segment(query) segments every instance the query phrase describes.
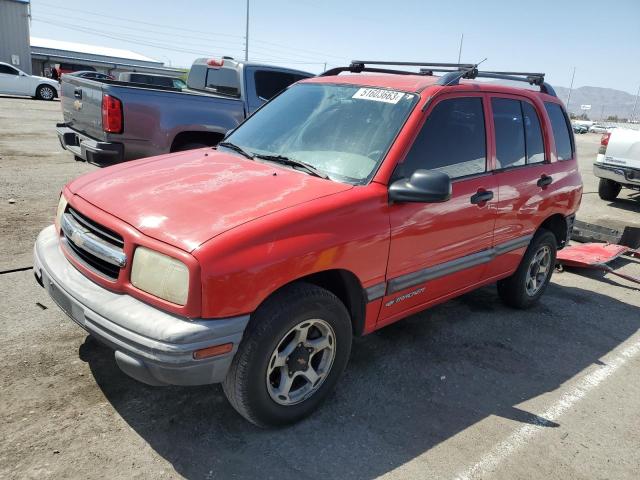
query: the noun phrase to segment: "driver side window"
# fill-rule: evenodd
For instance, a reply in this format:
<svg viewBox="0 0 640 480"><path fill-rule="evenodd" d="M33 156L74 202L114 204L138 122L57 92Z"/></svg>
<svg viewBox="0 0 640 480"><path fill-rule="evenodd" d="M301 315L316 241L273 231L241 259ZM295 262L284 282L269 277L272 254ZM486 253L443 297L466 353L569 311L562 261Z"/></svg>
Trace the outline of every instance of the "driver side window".
<svg viewBox="0 0 640 480"><path fill-rule="evenodd" d="M7 65L0 65L0 74L17 75L18 75L18 71L11 67Z"/></svg>
<svg viewBox="0 0 640 480"><path fill-rule="evenodd" d="M447 174L453 179L482 173L486 172L486 143L485 124L482 98L475 97L454 98L441 101L434 107L404 160L396 170L395 178L409 178L416 169L436 170Z"/></svg>

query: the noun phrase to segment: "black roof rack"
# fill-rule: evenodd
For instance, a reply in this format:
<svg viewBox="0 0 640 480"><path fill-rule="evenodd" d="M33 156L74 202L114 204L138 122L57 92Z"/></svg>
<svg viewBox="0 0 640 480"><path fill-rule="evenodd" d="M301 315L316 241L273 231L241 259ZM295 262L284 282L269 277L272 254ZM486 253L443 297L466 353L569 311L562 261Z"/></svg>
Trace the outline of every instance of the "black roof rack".
<svg viewBox="0 0 640 480"><path fill-rule="evenodd" d="M448 86L458 85L461 79L489 78L525 82L540 87L540 91L553 96L557 96L552 86L544 81L545 73L518 72L488 71L479 71L476 64L421 62L369 61L353 60L348 67L337 67L324 72L319 76L326 76L337 75L342 72L348 71L354 73L368 72L413 75L419 74L432 76L434 72L444 73L438 80L437 85ZM413 66L421 67L419 72L372 67L366 65Z"/></svg>

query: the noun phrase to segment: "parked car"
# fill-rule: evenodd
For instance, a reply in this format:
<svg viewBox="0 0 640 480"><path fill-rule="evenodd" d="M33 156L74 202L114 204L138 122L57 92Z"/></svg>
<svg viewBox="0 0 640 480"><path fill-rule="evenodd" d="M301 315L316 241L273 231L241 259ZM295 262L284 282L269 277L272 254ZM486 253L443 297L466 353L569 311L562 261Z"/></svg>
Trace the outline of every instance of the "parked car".
<svg viewBox="0 0 640 480"><path fill-rule="evenodd" d="M615 200L623 187L640 191L640 131L629 129L618 128L604 134L601 139L601 144L593 167L594 175L600 178L598 192L601 199L609 201Z"/></svg>
<svg viewBox="0 0 640 480"><path fill-rule="evenodd" d="M142 84L173 88L185 88L186 86L185 82L179 78L163 75L132 72L124 72L119 74L118 80L125 82L137 83Z"/></svg>
<svg viewBox="0 0 640 480"><path fill-rule="evenodd" d="M57 65L57 69L60 76L80 71L96 71L94 67L86 65L69 63L62 63Z"/></svg>
<svg viewBox="0 0 640 480"><path fill-rule="evenodd" d="M594 133L606 133L609 129L610 127L604 125L598 124L594 124L589 128L589 132Z"/></svg>
<svg viewBox="0 0 640 480"><path fill-rule="evenodd" d="M358 63L295 84L273 99L233 131L217 148L163 155L95 171L68 183L62 191L54 224L40 232L34 249L34 271L38 281L73 320L115 351L116 362L126 374L151 385L197 385L221 382L231 405L249 421L262 426L292 423L311 413L327 397L347 365L353 337L367 334L415 313L479 287L497 282L500 298L511 307L528 308L540 300L551 278L557 250L566 244L582 194L573 136L563 104L537 73L542 92L461 79L484 76L471 65L438 77L385 69L385 75ZM504 78L530 80L533 74L499 74Z"/></svg>
<svg viewBox="0 0 640 480"><path fill-rule="evenodd" d="M43 100L52 100L59 96L59 85L57 81L44 77L30 75L15 67L6 63L0 62L0 94L17 95L29 96Z"/></svg>
<svg viewBox="0 0 640 480"><path fill-rule="evenodd" d="M161 86L119 81L99 83L86 79L65 75L62 80L62 106L64 123L57 124L57 133L62 147L72 152L77 158L102 166L159 154L216 145L229 129L233 129L267 100L291 84L312 74L295 70L266 65L236 61L226 58L222 60L197 59L189 72L186 89L169 86Z"/></svg>
<svg viewBox="0 0 640 480"><path fill-rule="evenodd" d="M86 70L88 71L77 71L72 73L66 74L66 75L97 80L112 80L115 78L111 75L99 72L92 71Z"/></svg>
<svg viewBox="0 0 640 480"><path fill-rule="evenodd" d="M572 124L572 128L574 132L574 133L583 134L587 133L589 130L587 126L578 124Z"/></svg>

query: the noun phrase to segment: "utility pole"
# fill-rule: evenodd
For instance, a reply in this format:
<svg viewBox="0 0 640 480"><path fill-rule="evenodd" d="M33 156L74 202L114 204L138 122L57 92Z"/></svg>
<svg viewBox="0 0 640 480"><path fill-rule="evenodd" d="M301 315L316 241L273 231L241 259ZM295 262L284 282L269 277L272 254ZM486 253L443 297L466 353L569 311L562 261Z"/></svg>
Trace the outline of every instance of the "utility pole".
<svg viewBox="0 0 640 480"><path fill-rule="evenodd" d="M604 120L604 107L605 109L604 103L601 108L601 112L600 119L603 120Z"/></svg>
<svg viewBox="0 0 640 480"><path fill-rule="evenodd" d="M462 32L459 47L458 64L459 64L461 60L461 55L463 43L464 35Z"/></svg>
<svg viewBox="0 0 640 480"><path fill-rule="evenodd" d="M324 68L323 72L326 72L327 68L327 62L324 62Z"/></svg>
<svg viewBox="0 0 640 480"><path fill-rule="evenodd" d="M640 95L640 87L639 85L635 100L631 117L630 119L632 122L636 120L635 119L636 110L638 102L638 98Z"/></svg>
<svg viewBox="0 0 640 480"><path fill-rule="evenodd" d="M249 6L250 0L247 0L246 5L246 25L245 46L245 61L248 61L249 36Z"/></svg>
<svg viewBox="0 0 640 480"><path fill-rule="evenodd" d="M569 110L569 105L575 77L576 68L574 65L571 81L570 88L568 93L568 97L566 102L566 106L565 107L568 112Z"/></svg>

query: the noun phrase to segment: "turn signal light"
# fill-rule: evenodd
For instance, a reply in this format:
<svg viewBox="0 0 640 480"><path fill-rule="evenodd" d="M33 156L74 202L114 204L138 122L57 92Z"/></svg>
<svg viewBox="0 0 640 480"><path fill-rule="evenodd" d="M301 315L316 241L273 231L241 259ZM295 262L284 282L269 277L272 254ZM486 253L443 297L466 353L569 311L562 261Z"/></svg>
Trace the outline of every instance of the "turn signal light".
<svg viewBox="0 0 640 480"><path fill-rule="evenodd" d="M104 93L102 100L102 122L103 130L108 133L122 133L123 129L123 121L122 102L118 99Z"/></svg>
<svg viewBox="0 0 640 480"><path fill-rule="evenodd" d="M213 357L228 353L233 349L233 343L228 343L220 345L214 346L204 348L193 352L193 358L197 360Z"/></svg>

